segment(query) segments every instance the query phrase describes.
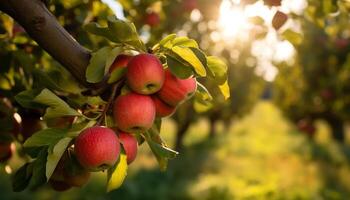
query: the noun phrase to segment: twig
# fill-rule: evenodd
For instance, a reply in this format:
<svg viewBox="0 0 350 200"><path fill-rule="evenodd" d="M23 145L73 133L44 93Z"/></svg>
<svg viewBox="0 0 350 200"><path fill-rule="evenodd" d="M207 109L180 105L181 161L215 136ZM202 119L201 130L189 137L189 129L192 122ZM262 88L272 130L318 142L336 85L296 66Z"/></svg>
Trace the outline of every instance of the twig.
<svg viewBox="0 0 350 200"><path fill-rule="evenodd" d="M121 92L122 87L124 84L125 80L123 78L113 85L112 89L112 93L109 99L102 112L101 116L97 122L96 124L99 125L101 125L109 109L115 98L115 96L120 94Z"/></svg>

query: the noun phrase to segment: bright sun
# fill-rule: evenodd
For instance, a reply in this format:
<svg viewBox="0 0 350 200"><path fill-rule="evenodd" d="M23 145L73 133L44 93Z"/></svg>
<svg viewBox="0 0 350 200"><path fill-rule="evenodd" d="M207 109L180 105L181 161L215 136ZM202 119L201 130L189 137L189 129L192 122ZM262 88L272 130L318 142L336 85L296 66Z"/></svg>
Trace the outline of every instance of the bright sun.
<svg viewBox="0 0 350 200"><path fill-rule="evenodd" d="M239 6L239 0L231 1L233 0L223 0L220 9L220 13L218 23L218 25L221 31L222 35L224 39L243 39L248 36L247 32L252 28L252 24L249 23L249 18L255 16L260 16L265 20L269 20L272 16L273 12L265 6L260 2L254 4L243 8Z"/></svg>

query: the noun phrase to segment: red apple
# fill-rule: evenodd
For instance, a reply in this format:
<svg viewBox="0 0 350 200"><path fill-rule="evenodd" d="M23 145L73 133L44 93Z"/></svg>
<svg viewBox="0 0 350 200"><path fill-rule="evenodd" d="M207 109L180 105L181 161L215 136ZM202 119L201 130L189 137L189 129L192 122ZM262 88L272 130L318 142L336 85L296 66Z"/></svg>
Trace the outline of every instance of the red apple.
<svg viewBox="0 0 350 200"><path fill-rule="evenodd" d="M306 134L310 137L313 137L316 131L316 129L313 123L310 119L302 119L298 121L297 126L299 130L300 131Z"/></svg>
<svg viewBox="0 0 350 200"><path fill-rule="evenodd" d="M153 101L155 105L156 111L156 117L164 117L172 115L175 112L176 108L177 107L171 106L167 104L159 98L158 97L153 95L152 98Z"/></svg>
<svg viewBox="0 0 350 200"><path fill-rule="evenodd" d="M120 146L118 138L114 131L108 128L99 126L88 128L82 131L75 141L74 147L76 156L78 160L82 166L90 171L98 171L103 170L109 168L115 164L118 158L120 151Z"/></svg>
<svg viewBox="0 0 350 200"><path fill-rule="evenodd" d="M111 73L116 69L122 67L127 67L128 62L129 62L132 57L133 56L122 54L120 55L118 55L111 66L110 65L109 73Z"/></svg>
<svg viewBox="0 0 350 200"><path fill-rule="evenodd" d="M63 192L61 191L65 191L71 188L73 186L71 186L67 183L63 181L58 181L50 179L49 182L49 183L53 190L54 189L56 191Z"/></svg>
<svg viewBox="0 0 350 200"><path fill-rule="evenodd" d="M270 6L280 6L281 4L281 0L264 0L264 4Z"/></svg>
<svg viewBox="0 0 350 200"><path fill-rule="evenodd" d="M195 78L181 79L180 79L175 76L168 70L166 70L165 76L165 80L163 86L159 92L157 93L159 98L169 105L172 106L176 106L180 103L187 99L189 97L196 91L197 85L196 80Z"/></svg>
<svg viewBox="0 0 350 200"><path fill-rule="evenodd" d="M128 133L120 132L119 134L119 138L122 145L125 151L127 158L127 162L128 164L132 163L135 159L137 155L138 143L135 137Z"/></svg>
<svg viewBox="0 0 350 200"><path fill-rule="evenodd" d="M198 7L197 2L197 0L183 0L183 7L185 11L190 12Z"/></svg>
<svg viewBox="0 0 350 200"><path fill-rule="evenodd" d="M3 162L5 162L10 159L12 155L11 144L12 143L0 143L0 163Z"/></svg>
<svg viewBox="0 0 350 200"><path fill-rule="evenodd" d="M142 94L152 94L158 91L162 86L164 82L164 71L163 67L161 63L157 57L151 54L139 54L131 59L127 67L128 67L126 75L128 85L131 89L137 93Z"/></svg>
<svg viewBox="0 0 350 200"><path fill-rule="evenodd" d="M142 95L132 92L125 95L119 97L115 100L114 104L113 113L115 122L119 129L125 132L134 133L141 133L146 131L151 128L153 124L155 119L156 111L153 101L150 96Z"/></svg>
<svg viewBox="0 0 350 200"><path fill-rule="evenodd" d="M160 22L160 17L158 13L154 12L149 12L151 13L147 13L145 17L145 23L150 26L153 27L158 26Z"/></svg>
<svg viewBox="0 0 350 200"><path fill-rule="evenodd" d="M274 16L272 20L272 25L276 31L277 30L280 29L285 23L287 21L288 17L286 14L280 11L277 11Z"/></svg>

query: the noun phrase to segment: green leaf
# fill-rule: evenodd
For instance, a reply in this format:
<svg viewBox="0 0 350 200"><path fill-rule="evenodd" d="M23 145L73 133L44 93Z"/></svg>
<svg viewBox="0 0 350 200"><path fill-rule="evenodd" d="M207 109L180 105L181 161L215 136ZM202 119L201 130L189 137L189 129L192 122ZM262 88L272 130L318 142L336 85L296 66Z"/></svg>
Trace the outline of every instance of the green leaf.
<svg viewBox="0 0 350 200"><path fill-rule="evenodd" d="M29 138L27 139L23 145L25 148L29 147L33 147L48 146L56 143L61 139L64 137L67 132L67 130L61 129L52 128L49 128L38 131Z"/></svg>
<svg viewBox="0 0 350 200"><path fill-rule="evenodd" d="M226 101L229 97L230 99L230 90L227 80L224 84L220 85L219 84L219 88L224 97L224 98Z"/></svg>
<svg viewBox="0 0 350 200"><path fill-rule="evenodd" d="M179 153L165 146L164 143L160 137L158 131L155 129L153 128L151 129L145 133L145 138L151 150L156 157L159 164L160 168L162 171L166 170L169 158L170 159L175 158L178 154Z"/></svg>
<svg viewBox="0 0 350 200"><path fill-rule="evenodd" d="M40 92L40 90L26 90L19 93L15 96L15 99L22 107L34 109L40 109L45 107L41 104L33 101L33 100Z"/></svg>
<svg viewBox="0 0 350 200"><path fill-rule="evenodd" d="M30 181L32 174L32 163L26 163L18 169L12 179L12 188L14 192L20 192L24 190L28 185Z"/></svg>
<svg viewBox="0 0 350 200"><path fill-rule="evenodd" d="M296 45L300 45L302 42L303 38L301 34L291 30L292 29L288 29L281 34L281 35L283 39L288 40L291 44Z"/></svg>
<svg viewBox="0 0 350 200"><path fill-rule="evenodd" d="M126 74L127 70L127 68L125 67L118 67L120 68L116 68L115 71L114 69L110 76L108 80L109 85L110 84L118 81Z"/></svg>
<svg viewBox="0 0 350 200"><path fill-rule="evenodd" d="M127 174L128 165L127 164L127 158L125 153L121 153L119 157L119 160L117 164L110 169L108 169L107 188L107 192L117 189L121 186L125 179Z"/></svg>
<svg viewBox="0 0 350 200"><path fill-rule="evenodd" d="M209 101L204 101L200 98L195 98L193 104L194 109L197 113L201 113L209 111L213 106L213 103Z"/></svg>
<svg viewBox="0 0 350 200"><path fill-rule="evenodd" d="M98 24L94 22L90 23L84 26L84 29L89 32L96 35L105 37L106 38L114 42L119 42L116 40L114 41L112 35L111 35L109 30L108 27L102 27Z"/></svg>
<svg viewBox="0 0 350 200"><path fill-rule="evenodd" d="M188 65L183 63L169 55L166 56L167 62L167 64L171 72L176 76L182 79L185 79L190 77L193 75L193 71L191 67Z"/></svg>
<svg viewBox="0 0 350 200"><path fill-rule="evenodd" d="M187 38L189 37L182 36L184 37L179 37L175 38L172 42L173 46L190 47L195 48L199 48L199 47L196 41L192 39Z"/></svg>
<svg viewBox="0 0 350 200"><path fill-rule="evenodd" d="M172 51L180 57L191 65L194 69L197 74L203 77L207 76L206 75L206 71L204 66L200 59L197 56L190 48L178 46L174 46L172 49Z"/></svg>
<svg viewBox="0 0 350 200"><path fill-rule="evenodd" d="M216 57L212 56L208 56L207 59L208 66L210 73L209 73L218 85L220 85L224 84L227 80L227 72L228 68L226 64L223 61Z"/></svg>
<svg viewBox="0 0 350 200"><path fill-rule="evenodd" d="M66 102L61 99L48 89L44 89L39 95L34 98L34 102L49 106L49 108L47 108L45 113L44 118L52 118L68 116L81 116L81 114L69 106Z"/></svg>
<svg viewBox="0 0 350 200"><path fill-rule="evenodd" d="M171 34L167 36L162 39L159 43L161 46L165 46L165 45L173 40L177 37L176 34Z"/></svg>
<svg viewBox="0 0 350 200"><path fill-rule="evenodd" d="M111 33L119 42L119 43L123 43L128 44L135 47L140 50L145 51L146 51L146 47L140 39L135 26L134 24L126 21L120 20L113 16L114 17L108 17L108 26Z"/></svg>
<svg viewBox="0 0 350 200"><path fill-rule="evenodd" d="M65 137L57 142L58 143L54 145L52 152L51 152L49 147L48 152L48 153L46 165L46 179L49 180L56 167L58 163L68 146L72 140L73 139L69 137Z"/></svg>
<svg viewBox="0 0 350 200"><path fill-rule="evenodd" d="M196 97L198 97L204 101L209 101L213 100L213 98L205 86L204 87L201 83L197 82L197 90L195 94Z"/></svg>
<svg viewBox="0 0 350 200"><path fill-rule="evenodd" d="M47 148L43 148L36 159L33 163L32 176L29 184L29 188L31 189L35 189L42 185L46 183L45 168L46 164L45 166L47 155Z"/></svg>
<svg viewBox="0 0 350 200"><path fill-rule="evenodd" d="M52 79L48 74L48 73L43 71L39 69L34 69L33 71L33 75L35 79L40 85L49 89L52 90L64 91L60 86L56 84L56 82L52 80Z"/></svg>
<svg viewBox="0 0 350 200"><path fill-rule="evenodd" d="M86 78L87 82L92 83L96 83L101 82L105 74L105 69L106 61L112 49L110 48L112 47L104 47L93 53L86 71Z"/></svg>
<svg viewBox="0 0 350 200"><path fill-rule="evenodd" d="M105 74L108 73L109 70L111 66L117 57L122 51L123 49L120 47L116 47L112 49L109 54L106 61L105 68Z"/></svg>

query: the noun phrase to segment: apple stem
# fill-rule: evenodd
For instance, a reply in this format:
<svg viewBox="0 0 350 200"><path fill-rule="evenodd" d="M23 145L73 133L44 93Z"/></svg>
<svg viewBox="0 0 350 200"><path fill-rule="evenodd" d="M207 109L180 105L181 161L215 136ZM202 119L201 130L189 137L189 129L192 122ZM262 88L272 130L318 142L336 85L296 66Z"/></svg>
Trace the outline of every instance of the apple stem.
<svg viewBox="0 0 350 200"><path fill-rule="evenodd" d="M112 93L106 105L105 105L101 115L99 119L96 124L99 125L101 125L104 120L105 120L107 113L115 98L115 97L121 93L122 86L124 85L125 79L123 78L113 85L112 89Z"/></svg>

